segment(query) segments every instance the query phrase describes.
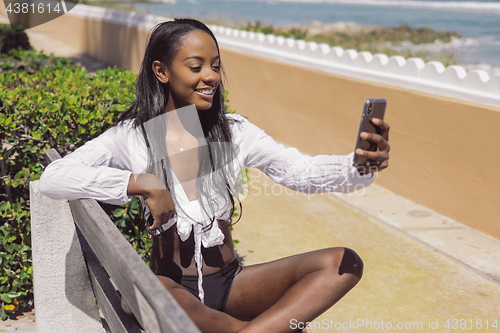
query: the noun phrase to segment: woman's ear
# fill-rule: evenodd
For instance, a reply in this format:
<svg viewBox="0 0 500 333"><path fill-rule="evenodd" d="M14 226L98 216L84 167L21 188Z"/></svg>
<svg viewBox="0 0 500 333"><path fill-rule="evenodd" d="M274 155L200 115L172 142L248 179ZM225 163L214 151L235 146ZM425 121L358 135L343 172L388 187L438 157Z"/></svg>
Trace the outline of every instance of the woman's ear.
<svg viewBox="0 0 500 333"><path fill-rule="evenodd" d="M153 72L159 81L164 84L168 82L168 77L167 68L164 64L157 60L155 60L152 65L152 68Z"/></svg>

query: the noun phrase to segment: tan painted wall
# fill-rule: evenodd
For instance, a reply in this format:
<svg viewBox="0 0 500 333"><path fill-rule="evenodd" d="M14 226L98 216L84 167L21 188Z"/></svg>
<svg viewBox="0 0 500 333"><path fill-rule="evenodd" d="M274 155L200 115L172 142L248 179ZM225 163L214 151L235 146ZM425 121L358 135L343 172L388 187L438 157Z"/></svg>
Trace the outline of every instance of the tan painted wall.
<svg viewBox="0 0 500 333"><path fill-rule="evenodd" d="M497 198L497 189L500 185L496 170L500 162L500 141L495 138L500 125L500 108L408 90L397 87L339 76L234 51L222 50L222 58L228 77L228 87L231 107L264 129L278 141L296 147L309 154L344 154L353 151L363 100L372 97L385 97L388 101L386 121L392 126L390 138L391 148L390 167L379 175L377 183L396 193L426 206L496 238L500 239L500 205ZM138 71L145 47L147 32L139 29L67 15L32 29L44 32L72 46L105 62Z"/></svg>
<svg viewBox="0 0 500 333"><path fill-rule="evenodd" d="M398 87L348 78L224 49L222 59L228 75L228 87L231 107L265 130L277 140L311 154L344 154L353 151L364 98L383 97L389 101L385 119L391 126L390 136L391 150L390 167L381 173L376 182L383 187L492 236L500 239L500 206L497 194L500 183L496 168L500 163L500 140L496 138L500 123L500 108L403 89Z"/></svg>

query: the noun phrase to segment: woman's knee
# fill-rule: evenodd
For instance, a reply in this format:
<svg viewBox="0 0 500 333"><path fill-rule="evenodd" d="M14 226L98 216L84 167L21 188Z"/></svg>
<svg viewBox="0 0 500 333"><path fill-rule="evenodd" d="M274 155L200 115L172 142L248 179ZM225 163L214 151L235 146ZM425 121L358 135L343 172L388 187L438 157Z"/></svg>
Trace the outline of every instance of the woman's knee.
<svg viewBox="0 0 500 333"><path fill-rule="evenodd" d="M327 252L326 252L328 260L324 262L328 270L332 270L337 275L341 276L347 273L350 274L358 280L361 279L363 272L363 262L359 255L356 252L349 248L332 248Z"/></svg>
<svg viewBox="0 0 500 333"><path fill-rule="evenodd" d="M341 262L338 269L338 274L341 275L348 273L352 274L361 279L363 272L364 265L362 260L356 252L349 248L344 248L344 251Z"/></svg>

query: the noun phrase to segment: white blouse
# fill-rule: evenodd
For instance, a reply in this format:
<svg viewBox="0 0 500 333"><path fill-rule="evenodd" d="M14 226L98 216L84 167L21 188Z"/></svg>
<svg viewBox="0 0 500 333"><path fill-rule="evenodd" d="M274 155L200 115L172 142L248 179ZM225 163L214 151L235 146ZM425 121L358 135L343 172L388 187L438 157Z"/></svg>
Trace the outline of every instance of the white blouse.
<svg viewBox="0 0 500 333"><path fill-rule="evenodd" d="M144 173L147 166L147 147L141 131L133 126L133 121L128 120L110 129L63 158L52 162L41 175L39 187L40 192L51 198L72 200L82 198L90 198L110 204L124 204L132 199L127 193L130 175ZM330 192L348 193L371 184L374 180L373 174L361 176L353 165L353 154L338 156L319 155L312 157L301 153L295 148L287 148L283 145L276 143L272 137L240 115L228 113L228 117L236 120L231 126L233 144L239 148L234 170L236 176L242 167L257 167L274 181L293 190L309 193ZM174 174L175 194L174 203L181 206L181 211L201 220L197 223L179 213L160 228L164 231L176 223L180 238L185 242L194 228L195 238L195 259L198 269L200 298L203 302L201 245L209 247L223 244L224 236L215 222L211 229L205 230L204 226L210 225L210 218L200 207L198 200L190 201ZM229 211L215 211L212 218L229 219Z"/></svg>

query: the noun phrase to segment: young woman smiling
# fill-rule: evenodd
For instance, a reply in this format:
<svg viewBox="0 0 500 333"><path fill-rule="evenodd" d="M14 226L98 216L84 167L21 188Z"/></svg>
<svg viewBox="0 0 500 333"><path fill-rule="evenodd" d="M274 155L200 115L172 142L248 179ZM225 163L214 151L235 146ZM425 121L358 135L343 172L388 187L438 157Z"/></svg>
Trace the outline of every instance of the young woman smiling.
<svg viewBox="0 0 500 333"><path fill-rule="evenodd" d="M117 125L62 159L48 166L40 179L40 191L51 197L61 199L91 198L113 204L124 204L134 195L140 195L147 211L148 229L153 239L150 267L202 332L291 332L299 330L290 322L310 322L333 305L358 283L363 271L363 263L355 251L345 248L328 248L257 265L241 267L237 261L230 232L231 216L238 193L237 174L243 166L258 167L275 181L292 189L312 193L327 191L347 192L359 184L367 187L373 180L373 166L380 170L387 167L389 158L388 125L380 119L373 122L382 129L382 135L363 133L363 137L378 144L378 152L356 151L370 159L370 164L358 168L351 166L354 153L344 156L322 156L311 157L277 143L263 131L240 115L226 113L224 104L220 53L216 38L204 24L189 18L160 23L151 34L136 86L136 100Z"/></svg>

